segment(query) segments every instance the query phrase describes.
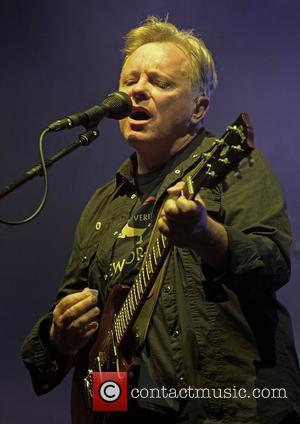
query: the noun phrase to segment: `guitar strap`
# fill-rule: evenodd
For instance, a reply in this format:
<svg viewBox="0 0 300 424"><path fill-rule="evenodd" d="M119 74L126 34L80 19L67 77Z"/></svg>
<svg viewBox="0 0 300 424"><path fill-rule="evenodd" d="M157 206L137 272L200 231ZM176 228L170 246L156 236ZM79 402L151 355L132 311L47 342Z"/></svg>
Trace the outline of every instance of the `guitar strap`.
<svg viewBox="0 0 300 424"><path fill-rule="evenodd" d="M153 312L158 299L161 287L163 283L167 268L168 262L169 262L170 252L169 252L159 273L154 283L150 293L143 306L133 326L133 330L135 334L136 338L136 349L138 353L141 350L144 344Z"/></svg>

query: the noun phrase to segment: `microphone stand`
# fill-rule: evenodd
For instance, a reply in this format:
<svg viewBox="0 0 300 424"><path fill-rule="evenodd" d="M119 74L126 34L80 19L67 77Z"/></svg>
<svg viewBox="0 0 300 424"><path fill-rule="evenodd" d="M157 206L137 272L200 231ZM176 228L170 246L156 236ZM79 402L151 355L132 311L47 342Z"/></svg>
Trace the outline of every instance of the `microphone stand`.
<svg viewBox="0 0 300 424"><path fill-rule="evenodd" d="M79 147L88 145L98 137L99 133L99 129L92 129L80 135L76 141L60 150L50 158L45 160L46 168L48 168L56 162ZM0 189L0 199L4 198L7 195L30 180L37 176L43 176L43 171L41 162L31 168L24 174L13 181L11 183Z"/></svg>

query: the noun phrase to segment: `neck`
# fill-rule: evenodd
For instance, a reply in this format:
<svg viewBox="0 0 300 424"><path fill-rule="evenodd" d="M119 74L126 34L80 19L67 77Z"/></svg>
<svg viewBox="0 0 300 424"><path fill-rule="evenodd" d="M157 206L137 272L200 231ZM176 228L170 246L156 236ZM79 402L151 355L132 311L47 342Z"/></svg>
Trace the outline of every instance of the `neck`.
<svg viewBox="0 0 300 424"><path fill-rule="evenodd" d="M188 134L185 138L178 141L172 144L171 148L165 151L163 149L159 150L156 149L151 146L143 146L143 149L140 148L137 152L138 174L145 174L152 171L157 168L161 167L170 160L170 158L186 147L192 140L196 134ZM161 146L163 146L163 142L162 140Z"/></svg>

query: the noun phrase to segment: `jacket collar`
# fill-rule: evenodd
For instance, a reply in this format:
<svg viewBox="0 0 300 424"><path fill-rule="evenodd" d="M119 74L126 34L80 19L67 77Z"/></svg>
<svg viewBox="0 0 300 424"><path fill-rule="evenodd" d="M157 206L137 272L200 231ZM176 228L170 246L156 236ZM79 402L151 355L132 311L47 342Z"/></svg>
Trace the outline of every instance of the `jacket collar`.
<svg viewBox="0 0 300 424"><path fill-rule="evenodd" d="M165 181L169 181L167 187L171 185L174 182L181 179L187 169L194 165L199 159L200 154L204 151L208 149L211 144L208 139L210 135L203 127L193 140L192 139L187 148L191 148L190 144L193 144L195 147L187 158L174 167L177 169L169 169L168 175ZM137 159L135 151L130 157L123 162L119 168L116 173L116 184L117 188L122 184L129 184L133 189L135 186L135 174L137 167Z"/></svg>

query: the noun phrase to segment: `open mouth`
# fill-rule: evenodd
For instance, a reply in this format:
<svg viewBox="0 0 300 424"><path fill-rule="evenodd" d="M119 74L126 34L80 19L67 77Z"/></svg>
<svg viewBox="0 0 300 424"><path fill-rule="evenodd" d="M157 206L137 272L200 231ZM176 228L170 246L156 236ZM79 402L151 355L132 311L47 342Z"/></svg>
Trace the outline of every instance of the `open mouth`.
<svg viewBox="0 0 300 424"><path fill-rule="evenodd" d="M151 117L149 113L147 111L143 110L135 110L129 115L131 119L138 121L145 121L150 119Z"/></svg>

